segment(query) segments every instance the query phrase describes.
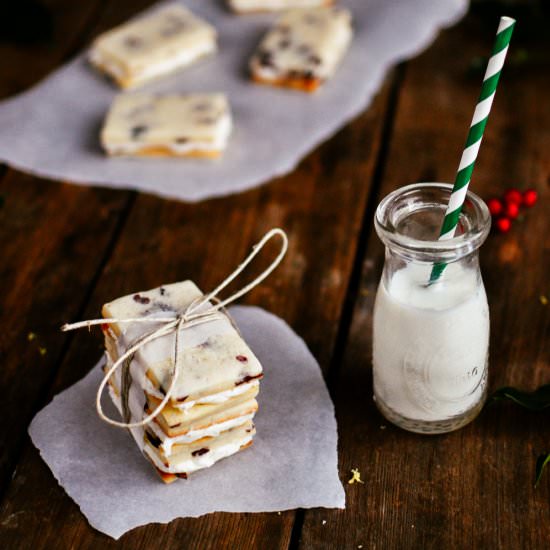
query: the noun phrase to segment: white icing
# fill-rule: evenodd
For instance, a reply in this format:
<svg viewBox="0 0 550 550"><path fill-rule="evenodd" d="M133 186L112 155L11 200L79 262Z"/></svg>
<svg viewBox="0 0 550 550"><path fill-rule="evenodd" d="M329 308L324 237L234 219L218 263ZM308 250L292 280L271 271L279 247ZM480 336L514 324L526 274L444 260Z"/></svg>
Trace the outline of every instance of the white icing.
<svg viewBox="0 0 550 550"><path fill-rule="evenodd" d="M194 406L198 404L216 404L225 402L231 398L245 393L251 389L259 386L259 381L256 380L251 382L237 386L235 388L200 398L196 400L187 402L187 401L173 405L174 407L186 412Z"/></svg>
<svg viewBox="0 0 550 550"><path fill-rule="evenodd" d="M191 473L198 470L212 466L216 462L238 452L242 446L248 444L252 439L252 435L248 434L240 440L216 447L212 448L209 452L203 455L191 458L187 460L183 460L176 465L166 466L158 457L155 452L146 445L144 446L143 450L151 460L161 471L174 474L181 473Z"/></svg>
<svg viewBox="0 0 550 550"><path fill-rule="evenodd" d="M146 142L148 143L130 141L123 143L112 144L106 141L104 145L108 153L115 155L133 154L137 153L141 150L151 147L160 147L167 149L175 154L183 154L197 151L216 152L225 150L230 135L232 130L232 120L230 115L226 113L219 121L213 130L214 132L212 140L190 140L186 143L164 142L164 141L156 143Z"/></svg>
<svg viewBox="0 0 550 550"><path fill-rule="evenodd" d="M172 437L167 436L156 422L151 422L148 427L162 442L160 446L165 456L169 457L172 452L172 447L177 444L190 443L205 437L217 437L222 433L230 429L240 426L248 421L253 419L255 413L251 413L224 422L218 423L203 429L190 431L183 435Z"/></svg>

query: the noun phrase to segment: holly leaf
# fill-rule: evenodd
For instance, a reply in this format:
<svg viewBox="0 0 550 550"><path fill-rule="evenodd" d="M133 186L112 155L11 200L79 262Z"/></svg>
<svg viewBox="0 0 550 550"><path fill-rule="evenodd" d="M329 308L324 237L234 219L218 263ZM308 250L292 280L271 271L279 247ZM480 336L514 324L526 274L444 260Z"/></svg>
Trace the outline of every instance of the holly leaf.
<svg viewBox="0 0 550 550"><path fill-rule="evenodd" d="M489 398L487 404L489 405L496 402L509 400L531 411L541 411L549 407L550 407L550 384L541 386L532 392L525 392L513 387L503 387L494 392Z"/></svg>
<svg viewBox="0 0 550 550"><path fill-rule="evenodd" d="M550 453L546 453L539 456L537 460L536 467L535 482L534 486L536 488L542 477L546 465L550 463Z"/></svg>

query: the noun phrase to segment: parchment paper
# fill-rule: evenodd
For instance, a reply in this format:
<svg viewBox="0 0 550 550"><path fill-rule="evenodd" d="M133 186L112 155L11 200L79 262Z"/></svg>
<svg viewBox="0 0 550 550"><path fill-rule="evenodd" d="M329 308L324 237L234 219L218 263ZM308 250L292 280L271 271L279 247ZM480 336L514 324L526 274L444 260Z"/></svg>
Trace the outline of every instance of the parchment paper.
<svg viewBox="0 0 550 550"><path fill-rule="evenodd" d="M112 537L118 538L130 529L152 522L166 523L177 517L195 517L215 511L236 512L261 512L313 507L344 508L345 494L337 472L337 432L334 409L317 363L303 342L284 321L261 309L247 306L237 306L229 309L245 339L265 367L258 400L260 407L255 419L257 433L252 447L170 485L163 484L148 461L142 456L129 433L103 423L96 415L94 403L95 393L101 377L100 365L96 365L85 378L60 394L35 417L29 429L32 440L60 484L77 504L92 526ZM116 413L107 396L105 400L107 414L116 418Z"/></svg>
<svg viewBox="0 0 550 550"><path fill-rule="evenodd" d="M455 23L466 11L469 0L341 0L339 4L349 7L353 13L355 34L351 48L334 78L315 95L251 84L247 78L247 61L262 36L277 15L237 16L229 13L221 0L185 0L184 4L215 25L219 33L220 52L177 74L146 86L141 90L158 93L163 92L220 91L228 94L235 120L235 129L224 158L218 161L183 159L108 159L101 153L98 137L103 118L117 90L88 66L83 54L30 91L0 104L0 159L15 167L46 177L84 184L95 184L120 188L132 188L186 201L196 201L243 191L291 170L304 155L367 107L391 65L417 54L429 44L441 27Z"/></svg>

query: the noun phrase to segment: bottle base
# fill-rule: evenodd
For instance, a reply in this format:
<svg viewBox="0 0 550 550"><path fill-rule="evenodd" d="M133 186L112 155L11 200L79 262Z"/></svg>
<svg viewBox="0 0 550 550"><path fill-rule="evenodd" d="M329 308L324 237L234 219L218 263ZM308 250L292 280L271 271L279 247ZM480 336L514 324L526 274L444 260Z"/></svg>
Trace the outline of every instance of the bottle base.
<svg viewBox="0 0 550 550"><path fill-rule="evenodd" d="M457 430L465 426L476 418L484 406L485 398L481 399L476 405L467 411L459 415L438 421L428 421L412 419L404 417L389 407L376 395L374 399L376 405L381 414L391 423L405 430L416 433L431 435L443 434Z"/></svg>

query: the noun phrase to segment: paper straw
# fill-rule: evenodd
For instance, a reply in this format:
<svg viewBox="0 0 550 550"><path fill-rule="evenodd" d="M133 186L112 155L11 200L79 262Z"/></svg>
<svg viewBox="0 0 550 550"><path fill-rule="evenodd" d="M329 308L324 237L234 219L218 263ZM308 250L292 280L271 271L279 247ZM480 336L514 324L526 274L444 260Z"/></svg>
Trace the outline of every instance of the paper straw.
<svg viewBox="0 0 550 550"><path fill-rule="evenodd" d="M497 86L504 63L510 41L516 21L509 17L503 16L500 20L492 53L487 66L480 94L475 110L451 194L440 233L439 240L446 240L454 237L462 208L467 192L487 121L495 95ZM439 277L445 268L446 263L435 263L430 276L430 283L435 282Z"/></svg>

